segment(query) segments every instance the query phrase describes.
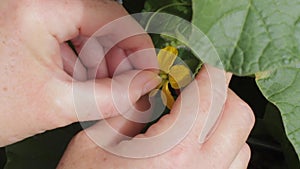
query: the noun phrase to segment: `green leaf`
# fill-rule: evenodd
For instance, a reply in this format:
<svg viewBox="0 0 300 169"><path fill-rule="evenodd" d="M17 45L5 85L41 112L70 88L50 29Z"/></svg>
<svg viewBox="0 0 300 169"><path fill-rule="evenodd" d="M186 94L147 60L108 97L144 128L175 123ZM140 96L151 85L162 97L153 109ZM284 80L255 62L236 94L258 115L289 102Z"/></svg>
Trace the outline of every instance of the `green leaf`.
<svg viewBox="0 0 300 169"><path fill-rule="evenodd" d="M293 145L297 153L298 157L300 156L300 87L299 89L300 83L300 68L281 68L271 72L269 76L257 79L257 83L260 89L266 98L278 107L281 113L285 128L286 133L289 139Z"/></svg>
<svg viewBox="0 0 300 169"><path fill-rule="evenodd" d="M146 17L145 17L139 21L145 28L146 31L149 27L149 26L155 17L156 13L166 13L178 16L186 20L190 21L192 17L192 11L191 0L167 0L163 1L157 0L146 0L143 12L153 12L153 14ZM177 38L166 36L162 33L163 34L151 34L152 39L155 45L155 47L159 48L163 48L170 45L175 46L181 45L183 44L176 39ZM178 30L182 27L180 24L172 22L168 22L167 24L166 21L163 25L166 31L172 27L172 31L177 30Z"/></svg>
<svg viewBox="0 0 300 169"><path fill-rule="evenodd" d="M239 75L249 75L258 72L269 70L273 70L279 67L283 67L297 64L300 60L300 1L296 0L209 0L193 0L193 17L192 22L206 34L215 47L224 65L225 69Z"/></svg>
<svg viewBox="0 0 300 169"><path fill-rule="evenodd" d="M145 3L144 10L142 11L147 12L162 12L172 14L174 15L179 16L187 20L191 20L192 15L191 4L191 0L163 0L165 1L157 0L147 0Z"/></svg>
<svg viewBox="0 0 300 169"><path fill-rule="evenodd" d="M299 89L300 83L299 69L300 57L300 0L193 0L193 17L192 21L209 39L215 47L220 58L226 70L242 76L256 74L258 79L257 83L265 97L279 108L281 112L286 132L299 157L300 155L300 93ZM207 59L203 61L213 65L217 65L214 60Z"/></svg>
<svg viewBox="0 0 300 169"><path fill-rule="evenodd" d="M269 103L266 108L266 111L264 117L265 127L272 136L279 142L281 146L281 150L282 150L286 159L288 168L299 168L300 164L297 156L293 147L287 137L283 127L282 118L279 111L274 105Z"/></svg>

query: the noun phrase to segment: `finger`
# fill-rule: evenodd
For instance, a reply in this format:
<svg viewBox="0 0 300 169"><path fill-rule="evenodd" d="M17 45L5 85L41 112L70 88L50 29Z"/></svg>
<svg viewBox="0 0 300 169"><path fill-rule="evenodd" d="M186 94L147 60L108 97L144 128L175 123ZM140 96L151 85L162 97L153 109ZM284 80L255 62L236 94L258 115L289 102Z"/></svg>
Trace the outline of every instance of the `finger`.
<svg viewBox="0 0 300 169"><path fill-rule="evenodd" d="M80 61L87 70L87 79L91 79L108 77L108 75L109 75L106 61L104 57L104 50L102 46L98 42L96 39L82 36L77 37L71 41L78 55L78 57ZM81 49L85 46L84 50Z"/></svg>
<svg viewBox="0 0 300 169"><path fill-rule="evenodd" d="M106 55L105 54L105 50L100 43L96 38L92 37L88 39L86 38L79 37L72 41L75 47L79 54L79 57L84 66L88 69L88 73L89 79L97 78L102 77L112 77L115 73L115 75L132 69L133 68L130 63L124 50L116 46L112 47Z"/></svg>
<svg viewBox="0 0 300 169"><path fill-rule="evenodd" d="M209 100L203 99L205 104L200 106L200 109L204 108L203 112L199 114L205 113L203 114L207 114L207 118L206 116L203 126L202 123L203 119L200 119L200 122L196 122L196 127L193 129L194 133L196 133L198 129L196 128L201 128L200 132L199 141L200 144L203 144L209 137L214 131L222 114L223 110L223 106L224 106L227 95L227 91L229 82L231 78L232 73L226 73L222 70L212 67L208 65L205 65L207 69L206 75L208 75L209 80L208 84L210 87L208 93L211 97L211 99ZM201 76L200 75L196 77L197 81L201 79ZM200 104L201 104L202 100L200 100Z"/></svg>
<svg viewBox="0 0 300 169"><path fill-rule="evenodd" d="M66 88L64 90L60 89L62 91L60 96L66 100L63 100L65 112L68 113L69 117L72 122L78 121L96 120L115 116L121 113L127 112L139 99L143 95L147 93L157 86L161 81L160 77L153 73L148 71L130 71L117 76L116 76L111 79L110 78L95 80L97 81L77 82L73 82L73 84L69 84L72 82L65 82L68 84L62 85Z"/></svg>
<svg viewBox="0 0 300 169"><path fill-rule="evenodd" d="M121 56L127 56L132 66L136 69L158 69L158 64L155 50L150 37L144 31L130 16L126 16L119 19L115 21L110 23L100 30L94 35L97 39L100 44L104 46L106 55L106 60L112 56L116 53ZM106 35L108 31L110 35ZM122 30L119 30L121 26Z"/></svg>
<svg viewBox="0 0 300 169"><path fill-rule="evenodd" d="M100 16L106 12L110 15L112 11L119 11L119 13L113 14L104 25L98 26L100 28L94 36L99 37L99 42L105 46L109 50L116 46L124 51L127 56L132 55L132 57L131 63L135 68L140 69L158 68L158 64L156 58L156 53L152 41L150 37L136 21L130 16L128 14L123 7L118 4L116 6L116 1L110 5L111 9L107 8L105 10L107 11L101 11L101 14L95 14ZM91 32L95 33L91 29L87 27L82 27L80 32L84 35L91 35ZM135 53L139 51L147 48L147 54L139 55L133 55ZM84 21L89 22L81 25L90 25L91 17L88 19ZM94 21L92 19L92 24Z"/></svg>
<svg viewBox="0 0 300 169"><path fill-rule="evenodd" d="M90 68L88 68L88 79L93 79L97 78L95 79L105 78L109 77L109 74L106 61L107 60L103 59L100 64L96 67Z"/></svg>
<svg viewBox="0 0 300 169"><path fill-rule="evenodd" d="M81 63L86 67L88 79L92 79L99 78L108 77L109 73L107 63L104 56L104 50L101 44L94 38L92 38L88 39L83 37L79 37L75 40L74 41L74 45L76 49L79 53L78 57Z"/></svg>
<svg viewBox="0 0 300 169"><path fill-rule="evenodd" d="M65 43L64 43L60 45L60 53L62 57L64 70L72 77L76 80L83 81L87 80L87 71L83 64L82 64L78 58L69 46ZM75 69L76 67L76 71ZM74 73L75 72L77 73Z"/></svg>
<svg viewBox="0 0 300 169"><path fill-rule="evenodd" d="M143 34L141 35L133 36L122 41L116 45L120 48L124 50L128 57L133 67L137 69L159 69L158 63L155 50L151 40L150 36L146 35L147 34Z"/></svg>
<svg viewBox="0 0 300 169"><path fill-rule="evenodd" d="M73 45L76 52L78 55L81 51L81 50L89 38L90 37L80 35L76 37L71 40L70 40L72 44Z"/></svg>
<svg viewBox="0 0 300 169"><path fill-rule="evenodd" d="M79 56L78 56L85 67L89 68L93 68L99 66L99 64L104 58L104 51L102 46L101 45L95 38L92 37L87 40L83 40L87 42L81 42L85 44L79 50Z"/></svg>
<svg viewBox="0 0 300 169"><path fill-rule="evenodd" d="M209 139L209 138L213 133L217 127L220 121L222 114L223 110L219 109L219 111L214 110L210 110L209 113L209 114L214 117L210 117L209 115L205 118L207 119L205 123L207 124L205 125L204 126L204 127L201 126L202 129L201 134L199 138L199 143L202 144L207 140ZM225 75L226 84L226 88L228 87L232 76L232 73L228 72ZM226 99L227 95L225 95L221 97ZM196 130L193 130L197 132L197 128L196 126ZM224 89L223 91L227 93ZM222 103L218 103L221 104L222 106ZM213 104L212 102L211 104ZM200 122L199 124L201 124Z"/></svg>
<svg viewBox="0 0 300 169"><path fill-rule="evenodd" d="M246 169L250 160L251 156L251 152L249 146L246 144L245 143L243 147L240 151L234 160L229 169Z"/></svg>
<svg viewBox="0 0 300 169"><path fill-rule="evenodd" d="M112 77L115 73L115 75L132 69L132 67L127 58L126 55L123 50L116 46L111 49L105 57L103 56L105 55L104 50L101 44L96 39L92 37L88 39L88 38L81 36L80 36L73 40L72 39L72 43L79 54L79 58L81 63L87 68L88 73L88 79L100 78L107 77ZM118 72L114 72L117 70L118 68Z"/></svg>
<svg viewBox="0 0 300 169"><path fill-rule="evenodd" d="M107 53L106 58L108 66L108 69L110 77L132 69L133 68L127 57L127 56L123 49L119 48L120 47L115 46Z"/></svg>
<svg viewBox="0 0 300 169"><path fill-rule="evenodd" d="M133 137L140 133L143 128L145 127L145 123L144 123L141 118L139 122L137 118L135 117L140 115L137 113L145 113L143 116L150 119L151 118L151 114L150 111L146 111L149 109L149 100L148 96L145 95L138 100L134 106L134 109L130 109L127 113L126 116L121 116L113 117L109 119L105 119L107 123L119 133L129 137Z"/></svg>
<svg viewBox="0 0 300 169"><path fill-rule="evenodd" d="M202 144L208 137L208 136L212 131L220 115L221 115L222 109L226 99L227 87L232 74L229 73L225 74L225 72L221 70L208 65L204 65L204 66L198 74L193 82L186 88L175 102L174 107L171 111L170 115L166 117L159 121L160 124L155 124L149 132L145 134L155 135L157 129L161 132L167 129L170 124L176 120L178 114L182 114L183 118L188 119L189 116L189 122L185 122L185 126L193 127L191 131L191 135L198 138L194 140L199 140ZM162 121L166 118L171 120L165 120L169 122ZM201 131L200 140L199 137L199 132ZM162 126L159 125L163 124Z"/></svg>
<svg viewBox="0 0 300 169"><path fill-rule="evenodd" d="M226 77L226 83L228 87L230 82L231 81L232 75L232 73L228 72L227 71L225 75Z"/></svg>
<svg viewBox="0 0 300 169"><path fill-rule="evenodd" d="M200 144L203 144L208 138L209 140L210 134L211 136L217 127L220 121L222 115L223 110L221 110L222 112L218 113L210 111L210 113L214 113L218 114L213 122L209 124L209 122L202 130L201 135L199 140ZM232 73L228 72L225 73L226 85L226 89L229 85L230 81L232 77ZM227 93L227 89L226 91L223 91ZM224 98L226 97L225 95ZM206 117L209 118L211 117Z"/></svg>
<svg viewBox="0 0 300 169"><path fill-rule="evenodd" d="M214 106L222 107L223 104L221 99L225 97L225 95L218 92L222 92L220 91L215 92L220 95L214 95L213 87L212 83L219 84L224 84L223 88L225 88L225 76L224 72L215 68L206 65L201 70L194 81L186 88L183 91L176 101L169 115L163 117L160 121L149 128L146 134L147 136L151 136L156 135L168 129L171 125L175 126L175 121L180 121L180 115L184 118L185 122L184 126L191 127L195 124L191 132L195 136L199 137L199 131L201 131L205 123L205 120L208 116L212 102L213 97L221 97L220 101ZM219 79L223 80L222 82L218 81ZM212 76L216 79L211 79ZM188 122L186 121L191 120Z"/></svg>
<svg viewBox="0 0 300 169"><path fill-rule="evenodd" d="M79 35L89 37L102 27L104 29L97 34L100 35L109 35L110 37L104 41L109 40L114 44L118 44L118 47L122 48L129 54L141 49L154 48L151 39L131 16L129 16L126 10L118 3L114 1L106 0L92 1L94 0L80 1L74 1L64 0L62 1L47 1L38 3L39 7L39 12L42 18L41 19L51 34L57 39L59 43L76 38ZM50 8L56 9L55 12L48 10ZM155 51L152 49L152 55L155 55ZM120 21L116 19L123 17Z"/></svg>
<svg viewBox="0 0 300 169"><path fill-rule="evenodd" d="M202 151L209 157L215 157L216 162L222 166L229 167L232 161L239 152L243 146L254 124L254 116L252 111L249 106L230 90L229 90L227 99L223 115L219 124L215 131L207 142L202 145ZM226 158L224 158L224 154L226 154Z"/></svg>
<svg viewBox="0 0 300 169"><path fill-rule="evenodd" d="M164 116L156 123L151 126L144 134L140 134L133 138L130 142L126 141L120 142L116 147L112 147L112 150L120 154L125 156L136 157L148 157L156 155L171 149L179 143L184 140L194 140L193 145L198 148L199 144L197 141L201 130L200 126L203 126L204 121L207 116L209 108L213 95L210 90L212 85L211 85L214 81L210 79L210 76L216 78L220 76L225 76L224 71L211 71L212 74L208 75L208 69L212 67L205 66L205 68L199 72L199 77L185 88L180 95L176 101L170 113ZM198 126L199 129L195 132L192 131L194 134L194 138L189 135L194 126ZM219 106L223 103L214 103ZM130 148L130 152L124 150ZM223 82L225 84L225 78ZM141 153L141 147L143 150ZM190 141L189 144L184 145L190 145Z"/></svg>
<svg viewBox="0 0 300 169"><path fill-rule="evenodd" d="M140 133L143 128L145 127L145 123L136 122L131 120L131 118L135 118L134 116L138 115L138 113L142 113L139 111L144 111L149 108L148 107L148 98L147 96L143 96L135 105L135 109L130 109L127 113L126 117L122 116L118 116L109 118L102 120L96 124L86 130L85 131L94 142L99 145L115 145L122 141L126 140L130 140L133 137ZM151 116L151 113L147 113L148 118L152 117Z"/></svg>

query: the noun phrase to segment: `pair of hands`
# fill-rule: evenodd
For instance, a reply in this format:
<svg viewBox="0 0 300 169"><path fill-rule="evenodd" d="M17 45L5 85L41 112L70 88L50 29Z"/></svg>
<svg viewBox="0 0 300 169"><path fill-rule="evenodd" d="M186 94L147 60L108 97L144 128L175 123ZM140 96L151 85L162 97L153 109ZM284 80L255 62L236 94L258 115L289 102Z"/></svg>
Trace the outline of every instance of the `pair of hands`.
<svg viewBox="0 0 300 169"><path fill-rule="evenodd" d="M154 88L160 81L156 74L150 71L140 71L136 69L144 69L153 68L157 66L153 58L156 58L155 53L147 50L147 59L134 57L135 52L153 48L151 40L146 34L142 34L141 28L133 20L127 28L140 34L123 39L124 35L115 29L109 29L100 36L104 37L103 47L96 46L97 52L107 53L104 59L95 57L92 53L83 55L79 62L77 57L65 42L71 40L79 53L89 37L97 30L112 21L128 14L121 5L113 1L106 0L96 1L33 1L29 0L20 2L7 0L0 2L0 34L2 38L0 44L1 59L0 64L1 79L0 90L0 100L3 104L0 109L0 147L16 142L33 135L78 121L77 110L88 110L84 112L80 111L80 121L89 120L104 119L120 132L133 137L138 133L139 124L130 122L118 115L118 109L114 106L129 108L128 97L131 104L136 104L140 101L140 97ZM85 132L81 132L72 140L61 161L58 168L180 168L245 168L249 159L250 151L245 141L253 125L253 119L252 110L229 89L223 115L218 126L208 141L201 145L197 141L210 105L210 100L212 93L208 90L211 85L208 75L207 69L203 69L193 82L201 96L199 114L191 131L181 142L168 152L158 156L146 159L129 159L115 156L97 146L88 136ZM150 138L166 131L176 120L181 108L190 106L186 103L196 102L191 97L187 97L185 104L180 104L181 97L175 104L171 114L166 116L148 130L145 134L135 136L138 138ZM127 92L122 93L116 100L112 91L112 85L114 81L132 85ZM95 96L97 107L101 112L90 110L90 97L86 93L90 90L91 84L95 85ZM192 95L195 91L191 84L181 95ZM128 86L118 85L113 90L126 91ZM101 123L101 122L86 130L94 133ZM74 87L79 96L74 107ZM129 144L134 143L134 139L125 143ZM133 55L133 59L128 59L128 55ZM122 138L116 141L123 144ZM184 109L185 113L189 114L188 109ZM117 76L113 76L118 68ZM88 80L96 78L96 82Z"/></svg>

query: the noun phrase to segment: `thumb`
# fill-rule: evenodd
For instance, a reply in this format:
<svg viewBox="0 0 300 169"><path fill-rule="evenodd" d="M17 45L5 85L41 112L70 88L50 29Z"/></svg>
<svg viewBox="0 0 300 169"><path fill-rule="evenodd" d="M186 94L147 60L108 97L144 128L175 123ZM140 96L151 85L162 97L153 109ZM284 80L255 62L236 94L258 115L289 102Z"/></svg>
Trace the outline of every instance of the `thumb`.
<svg viewBox="0 0 300 169"><path fill-rule="evenodd" d="M73 92L65 94L69 96L67 98L67 107L71 112L70 117L72 122L80 121L97 120L114 116L125 113L130 109L134 109L134 105L139 99L142 96L149 92L158 85L161 81L160 77L156 74L150 71L143 71L131 70L113 77L114 78L97 79L99 80L84 82L73 82L73 85L67 85L72 87Z"/></svg>

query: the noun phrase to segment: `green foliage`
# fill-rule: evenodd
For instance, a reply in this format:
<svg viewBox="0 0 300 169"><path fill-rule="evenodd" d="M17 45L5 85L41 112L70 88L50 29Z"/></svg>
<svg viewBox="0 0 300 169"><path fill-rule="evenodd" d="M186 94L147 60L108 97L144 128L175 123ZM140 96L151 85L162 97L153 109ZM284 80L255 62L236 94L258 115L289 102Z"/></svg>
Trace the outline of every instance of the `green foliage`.
<svg viewBox="0 0 300 169"><path fill-rule="evenodd" d="M192 16L191 4L191 0L163 0L165 1L157 0L153 0L149 1L146 1L145 4L144 8L144 12L162 12L171 14L179 16L187 20L191 20Z"/></svg>
<svg viewBox="0 0 300 169"><path fill-rule="evenodd" d="M299 68L280 68L270 73L269 76L261 79L257 79L257 83L261 90L268 100L275 104L279 109L281 113L285 128L286 133L294 147L299 157L300 154L300 98L300 76L299 72L300 72Z"/></svg>
<svg viewBox="0 0 300 169"><path fill-rule="evenodd" d="M287 135L292 143L299 157L300 153L300 101L299 82L300 40L300 26L299 22L300 14L300 1L294 0L290 1L282 0L216 0L212 1L208 0L193 0L193 23L204 32L215 46L226 70L232 72L237 75L248 75L256 73L257 77L257 83L266 98L273 103L280 109Z"/></svg>
<svg viewBox="0 0 300 169"><path fill-rule="evenodd" d="M297 156L294 152L294 149L290 142L286 137L286 133L284 129L282 120L281 115L279 111L274 105L269 103L266 107L266 111L264 117L264 119L265 127L270 134L271 135L272 135L275 140L280 143L281 149L283 153L285 158L288 159L288 163L287 164L288 168L297 168L294 166L300 166L299 161Z"/></svg>
<svg viewBox="0 0 300 169"><path fill-rule="evenodd" d="M164 1L156 0L152 0L150 1L146 1L145 3L145 7L143 11L144 12L155 12L166 13L178 16L188 21L191 21L192 15L191 4L191 0L168 0ZM156 48L163 48L170 45L173 46L180 46L184 44L176 39L176 37L172 37L162 34L159 35L155 34L151 34L152 39ZM175 22L167 22L169 23L164 23L165 31L169 30L171 28L174 32L174 30L178 30L175 32L180 32L181 27L185 27ZM149 17L151 18L147 18L141 21L141 25L144 25L146 30L149 28L149 23L152 22L152 18L155 14L151 16Z"/></svg>
<svg viewBox="0 0 300 169"><path fill-rule="evenodd" d="M268 70L273 70L279 67L292 66L300 62L300 49L299 51L300 39L299 19L300 15L300 1L294 0L290 1L282 0L216 0L212 1L208 0L195 0L193 3L193 23L198 27L206 34L215 46L224 65L227 70L239 75L247 75Z"/></svg>

